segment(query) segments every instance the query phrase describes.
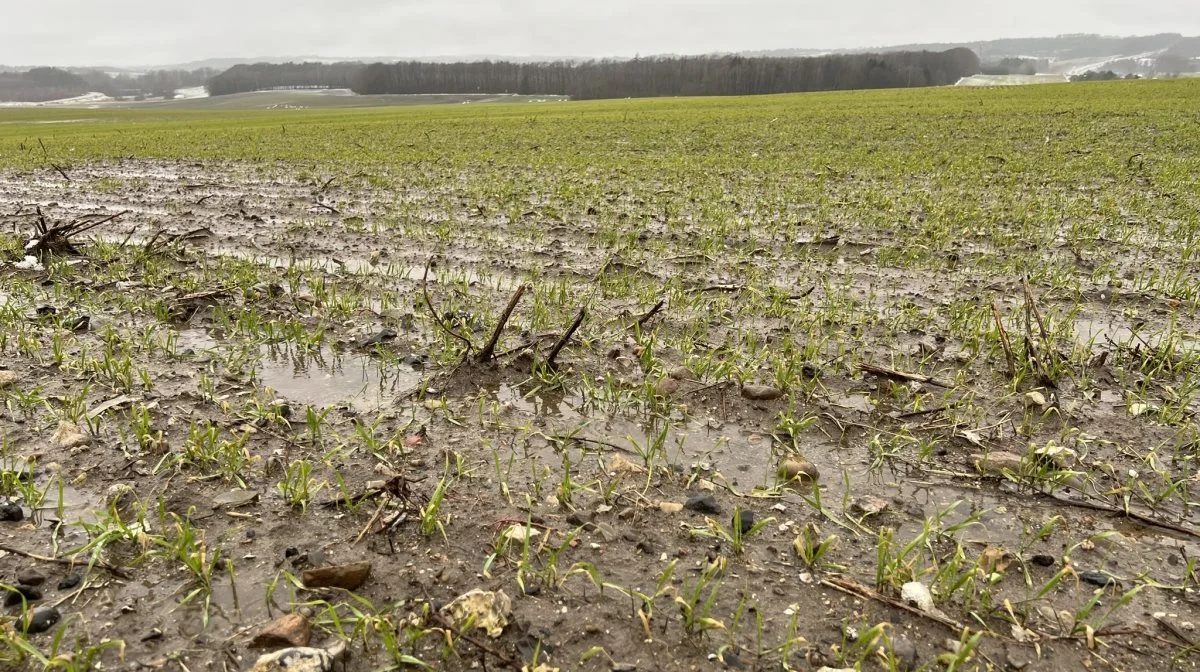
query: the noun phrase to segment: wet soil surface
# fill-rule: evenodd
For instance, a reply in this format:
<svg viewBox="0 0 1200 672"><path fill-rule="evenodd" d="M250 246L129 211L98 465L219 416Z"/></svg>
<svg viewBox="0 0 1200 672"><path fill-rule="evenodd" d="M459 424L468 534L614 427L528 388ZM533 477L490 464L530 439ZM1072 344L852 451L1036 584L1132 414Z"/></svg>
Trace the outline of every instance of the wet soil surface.
<svg viewBox="0 0 1200 672"><path fill-rule="evenodd" d="M493 207L472 184L401 185L364 175L307 175L277 166L122 161L74 169L69 182L45 173L0 175L0 232L10 240L0 279L3 496L0 551L7 634L47 653L57 632L78 657L91 652L109 669L247 670L262 652L251 640L282 614L301 614L313 635L268 644L346 645L336 669L378 671L420 660L437 669L815 669L822 666L870 669L1195 669L1199 632L1194 404L1182 383L1194 375L1195 318L1169 296L1084 281L1070 297L995 270L1017 251L988 236L903 266L917 229L812 231L788 240L744 226L709 248L699 219L683 232L649 218L634 227L615 213L639 207L616 193L603 208L564 218L532 195L523 209ZM19 267L38 213L50 224L125 213L73 241L77 249ZM445 605L475 589L509 598L501 625L485 610L469 623ZM520 285L528 284L489 362L476 357ZM304 571L363 562L370 574L322 582ZM550 367L548 353L583 304L587 318ZM1095 255L1156 258L1155 247L1134 241ZM1038 258L1072 258L1047 235ZM59 618L42 632L29 619L49 606ZM1013 352L996 347L993 301ZM1010 365L1028 372L1017 384L1006 373Z"/></svg>

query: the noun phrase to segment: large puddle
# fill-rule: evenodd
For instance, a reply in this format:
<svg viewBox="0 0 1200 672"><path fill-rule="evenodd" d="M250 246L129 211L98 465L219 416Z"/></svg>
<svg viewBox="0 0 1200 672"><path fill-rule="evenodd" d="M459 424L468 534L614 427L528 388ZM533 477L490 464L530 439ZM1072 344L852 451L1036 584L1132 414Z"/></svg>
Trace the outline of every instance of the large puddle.
<svg viewBox="0 0 1200 672"><path fill-rule="evenodd" d="M253 380L259 388L268 388L278 397L296 404L321 408L337 405L345 405L359 412L374 412L388 406L398 398L412 392L421 383L422 373L401 361L391 361L363 352L338 352L326 345L310 350L290 344L269 344L256 347L257 360L253 366ZM186 329L176 332L175 352L194 355L208 351L217 352L232 346L217 339L203 329Z"/></svg>
<svg viewBox="0 0 1200 672"><path fill-rule="evenodd" d="M391 404L396 398L411 393L421 382L421 373L399 362L386 364L379 359L363 353L338 353L325 346L315 350L303 350L288 346L262 346L262 360L255 373L259 387L271 388L277 396L296 403L319 408L343 404L361 412L376 411Z"/></svg>

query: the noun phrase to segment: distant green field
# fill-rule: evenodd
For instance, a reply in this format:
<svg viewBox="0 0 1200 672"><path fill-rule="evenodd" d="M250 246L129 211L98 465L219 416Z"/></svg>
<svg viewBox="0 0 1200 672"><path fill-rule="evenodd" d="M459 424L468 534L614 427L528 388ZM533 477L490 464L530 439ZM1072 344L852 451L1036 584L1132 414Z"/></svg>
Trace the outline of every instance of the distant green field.
<svg viewBox="0 0 1200 672"><path fill-rule="evenodd" d="M826 168L876 172L899 178L907 174L927 174L961 183L966 178L993 171L1002 156L1009 175L1050 177L1064 170L1106 174L1140 151L1154 156L1149 168L1181 181L1196 172L1200 81L1184 80L984 89L937 89L866 91L737 98L672 99L398 107L371 109L167 110L0 109L0 166L30 168L46 164L39 137L54 161L69 163L115 157L319 162L324 164L401 165L417 161L475 165L551 166L594 170L612 165L661 171L664 178L708 179L710 170L747 170L780 177L797 170Z"/></svg>

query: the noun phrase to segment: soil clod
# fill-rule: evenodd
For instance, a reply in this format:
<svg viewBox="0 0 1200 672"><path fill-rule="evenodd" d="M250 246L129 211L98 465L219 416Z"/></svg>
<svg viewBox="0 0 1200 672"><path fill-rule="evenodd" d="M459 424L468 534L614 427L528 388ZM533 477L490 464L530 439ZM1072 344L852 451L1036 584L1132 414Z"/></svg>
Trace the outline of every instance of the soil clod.
<svg viewBox="0 0 1200 672"><path fill-rule="evenodd" d="M683 507L699 513L708 514L720 514L721 508L713 495L706 493L700 493L690 496Z"/></svg>
<svg viewBox="0 0 1200 672"><path fill-rule="evenodd" d="M336 566L330 566L306 570L302 574L302 580L306 588L327 588L331 587L355 590L364 584L369 576L371 569L371 563L367 560L346 565Z"/></svg>
<svg viewBox="0 0 1200 672"><path fill-rule="evenodd" d="M755 401L770 401L780 398L783 394L782 390L771 386L750 384L742 387L741 393L744 398Z"/></svg>

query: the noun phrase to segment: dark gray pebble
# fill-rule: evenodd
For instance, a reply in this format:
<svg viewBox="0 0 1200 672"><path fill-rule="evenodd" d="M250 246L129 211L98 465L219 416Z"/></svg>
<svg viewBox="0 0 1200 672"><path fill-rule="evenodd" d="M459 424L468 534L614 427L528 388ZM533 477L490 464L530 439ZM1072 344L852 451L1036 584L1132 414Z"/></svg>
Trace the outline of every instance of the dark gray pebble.
<svg viewBox="0 0 1200 672"><path fill-rule="evenodd" d="M756 515L751 511L742 510L740 513L740 518L736 514L731 524L737 526L740 519L740 533L745 534L751 530L756 522Z"/></svg>
<svg viewBox="0 0 1200 672"><path fill-rule="evenodd" d="M0 521L17 522L23 520L24 514L20 505L9 502L0 504Z"/></svg>
<svg viewBox="0 0 1200 672"><path fill-rule="evenodd" d="M25 631L30 634L34 634L44 632L53 627L60 619L60 613L58 609L54 607L38 607L32 611L26 623Z"/></svg>
<svg viewBox="0 0 1200 672"><path fill-rule="evenodd" d="M25 570L17 574L17 582L22 585L29 586L39 586L45 582L45 577L39 573L33 570Z"/></svg>
<svg viewBox="0 0 1200 672"><path fill-rule="evenodd" d="M1105 587L1111 585L1120 586L1120 582L1114 577L1104 572L1098 571L1085 571L1079 573L1079 577L1083 582L1100 587Z"/></svg>
<svg viewBox="0 0 1200 672"><path fill-rule="evenodd" d="M41 590L33 586L19 585L14 587L15 589L7 593L5 600L5 606L12 606L19 605L26 601L30 602L42 599L43 595Z"/></svg>
<svg viewBox="0 0 1200 672"><path fill-rule="evenodd" d="M689 497L684 506L688 509L699 513L716 514L720 513L720 508L716 500L711 494L701 493Z"/></svg>
<svg viewBox="0 0 1200 672"><path fill-rule="evenodd" d="M78 573L73 573L59 582L57 588L60 590L68 590L73 589L79 585L82 581L82 574Z"/></svg>

